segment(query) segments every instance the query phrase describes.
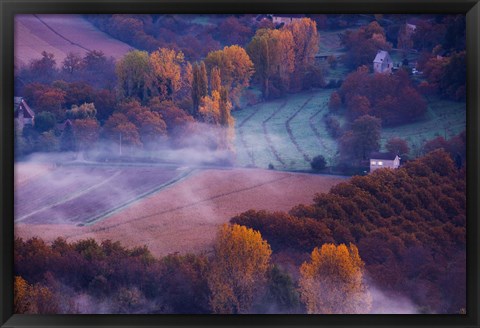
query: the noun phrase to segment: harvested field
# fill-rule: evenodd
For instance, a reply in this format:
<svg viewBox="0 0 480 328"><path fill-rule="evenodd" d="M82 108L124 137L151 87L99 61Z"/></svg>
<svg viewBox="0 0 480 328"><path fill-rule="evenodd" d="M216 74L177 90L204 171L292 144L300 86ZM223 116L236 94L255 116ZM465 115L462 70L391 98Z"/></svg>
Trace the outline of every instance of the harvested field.
<svg viewBox="0 0 480 328"><path fill-rule="evenodd" d="M54 223L79 224L91 223L143 196L157 190L180 176L181 172L174 167L137 167L115 166L64 166L53 169L25 182L16 188L15 201L15 222L34 224ZM28 164L16 169L19 176L25 175L24 171L30 171Z"/></svg>
<svg viewBox="0 0 480 328"><path fill-rule="evenodd" d="M145 245L158 257L171 253L201 252L210 248L219 225L228 222L231 217L249 209L277 211L285 211L300 203L310 203L316 192L326 192L334 185L346 179L344 177L303 174L255 169L207 169L197 171L185 179L133 203L127 207L94 224L81 227L73 225L30 224L20 223L16 224L15 233L17 237L27 238L38 236L48 241L52 241L60 235L70 241L88 238L93 238L99 241L107 239L118 240L129 247Z"/></svg>
<svg viewBox="0 0 480 328"><path fill-rule="evenodd" d="M54 164L33 164L19 163L15 163L15 180L14 185L16 190L35 179L40 177L46 174L50 171L54 169Z"/></svg>
<svg viewBox="0 0 480 328"><path fill-rule="evenodd" d="M120 58L131 49L131 46L112 38L99 30L80 15L17 15L15 19L15 37L14 52L16 65L27 65L31 60L41 58L42 51L46 51L53 54L59 66L69 51L83 55L88 51L93 50L101 50L108 57Z"/></svg>

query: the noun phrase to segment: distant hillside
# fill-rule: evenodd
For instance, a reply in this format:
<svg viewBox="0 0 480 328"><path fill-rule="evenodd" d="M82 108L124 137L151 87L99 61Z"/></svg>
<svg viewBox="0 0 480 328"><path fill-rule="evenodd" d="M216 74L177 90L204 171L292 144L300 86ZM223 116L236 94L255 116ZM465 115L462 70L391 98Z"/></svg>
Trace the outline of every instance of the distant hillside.
<svg viewBox="0 0 480 328"><path fill-rule="evenodd" d="M87 51L94 50L102 50L107 57L119 58L132 48L127 44L112 38L99 30L86 20L80 15L17 15L15 21L15 39L14 44L15 50L15 66L17 67L28 64L31 60L40 58L43 50L54 54L58 65L60 65L67 53L72 52L79 53L82 57Z"/></svg>

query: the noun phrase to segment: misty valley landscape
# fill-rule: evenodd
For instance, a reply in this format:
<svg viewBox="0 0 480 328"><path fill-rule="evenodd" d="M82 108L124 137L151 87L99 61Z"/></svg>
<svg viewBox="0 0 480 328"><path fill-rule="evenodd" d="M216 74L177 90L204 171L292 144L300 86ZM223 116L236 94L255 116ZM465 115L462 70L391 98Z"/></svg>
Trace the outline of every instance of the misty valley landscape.
<svg viewBox="0 0 480 328"><path fill-rule="evenodd" d="M49 314L92 313L161 314L466 314L466 112L465 15L276 15L17 15L15 19L15 153L14 214L15 234L14 261L14 311L18 313Z"/></svg>

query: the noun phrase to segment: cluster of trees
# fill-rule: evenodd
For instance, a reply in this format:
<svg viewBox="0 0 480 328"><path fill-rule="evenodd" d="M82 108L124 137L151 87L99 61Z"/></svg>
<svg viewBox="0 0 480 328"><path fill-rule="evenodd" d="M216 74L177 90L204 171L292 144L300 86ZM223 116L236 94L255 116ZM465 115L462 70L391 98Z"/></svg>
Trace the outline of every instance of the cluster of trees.
<svg viewBox="0 0 480 328"><path fill-rule="evenodd" d="M167 15L151 14L133 15L116 14L112 15L86 15L85 17L101 30L122 41L139 49L151 52L159 48L167 48L182 51L189 60L201 60L210 52L220 49L222 46L235 44L244 46L253 35L256 27L261 23L256 21L254 15L224 15L214 18L208 16L202 17L187 15Z"/></svg>
<svg viewBox="0 0 480 328"><path fill-rule="evenodd" d="M392 47L391 43L387 42L385 32L382 26L377 21L373 21L365 26L360 27L358 30L348 30L344 33L339 35L342 43L347 51L343 59L344 62L347 67L353 70L363 65L371 65L373 59L379 50L389 51Z"/></svg>
<svg viewBox="0 0 480 328"><path fill-rule="evenodd" d="M278 97L284 94L288 91L296 91L314 86L323 86L323 78L321 70L314 65L315 56L318 51L320 41L315 21L308 18L303 18L279 29L260 29L256 31L255 35L247 46L247 50L255 65L255 77L260 85L264 98L267 99Z"/></svg>
<svg viewBox="0 0 480 328"><path fill-rule="evenodd" d="M46 84L50 84L54 81L59 80L70 82L83 82L97 88L111 89L115 82L115 63L113 58L107 58L102 51L94 50L85 53L83 58L79 53L69 52L59 66L54 55L45 51L42 52L42 57L32 61L27 65L18 69L15 74L15 84L16 92L21 94L24 87L29 84L36 82Z"/></svg>
<svg viewBox="0 0 480 328"><path fill-rule="evenodd" d="M222 49L208 52L203 60L192 63L186 59L183 52L174 48L157 48L152 52L132 50L115 63L98 51L88 52L83 58L73 53L68 54L59 70L53 55L44 52L41 59L32 61L31 65L21 70L17 80L23 84L19 91L36 112L36 126L17 133L17 155L24 155L34 151L87 150L95 146L99 140L109 141L113 145L120 143L126 147L153 148L156 142L168 140L171 145L179 146L189 144L183 139L203 128L196 123L205 123L212 132L206 141L210 148L233 151L234 123L230 110L240 106L242 93L249 85L254 74L262 84L265 98L281 95L271 90L292 91L311 86L320 81L321 73L313 64L314 56L318 49L319 40L315 21L306 18L277 30L272 27L260 29L245 50L241 45L226 46ZM134 15L113 15L107 20L110 27L118 34L128 26L135 26L129 32L132 37L140 35L140 31L156 24L153 17L138 17ZM235 38L243 39L250 35L240 22L243 18L230 17L223 22L229 26L236 26L237 34ZM174 16L160 16L156 20L168 21Z"/></svg>
<svg viewBox="0 0 480 328"><path fill-rule="evenodd" d="M272 263L271 248L258 231L235 224L220 226L212 255L169 255L160 259L154 258L146 247L127 249L118 242L104 241L99 244L93 239L81 240L70 244L60 237L50 245L37 238L24 241L20 238L15 240L15 289L14 307L16 313L185 313L304 313L306 309L310 313L369 313L370 301L363 277L364 264L355 246L327 244L313 250L310 260L302 265L298 287L288 274Z"/></svg>
<svg viewBox="0 0 480 328"><path fill-rule="evenodd" d="M424 311L438 313L457 312L465 306L466 298L465 284L466 274L465 252L466 204L465 194L466 190L465 167L458 169L454 162L444 150L436 150L395 170L383 169L366 176L355 176L348 182L338 184L328 193L316 195L312 205L298 205L287 213L258 211L251 210L233 218L231 222L258 230L271 246L274 254L284 252L297 253L296 257L300 259L319 245L327 243L355 243L365 264L365 271L379 289L387 293L406 295Z"/></svg>
<svg viewBox="0 0 480 328"><path fill-rule="evenodd" d="M346 77L340 89L332 94L329 104L331 110L335 111L341 104L345 105L347 117L353 120L363 115L371 115L381 119L383 126L391 126L409 123L420 117L425 113L427 108L425 100L414 87L407 73L403 70L399 70L394 74L370 74L369 70L366 66L362 66Z"/></svg>
<svg viewBox="0 0 480 328"><path fill-rule="evenodd" d="M445 98L458 101L465 101L466 97L466 51L455 52L447 56L436 55L435 51L431 53L424 53L418 62L418 67L422 70L426 80L420 83L419 88L421 91L427 94L438 94Z"/></svg>

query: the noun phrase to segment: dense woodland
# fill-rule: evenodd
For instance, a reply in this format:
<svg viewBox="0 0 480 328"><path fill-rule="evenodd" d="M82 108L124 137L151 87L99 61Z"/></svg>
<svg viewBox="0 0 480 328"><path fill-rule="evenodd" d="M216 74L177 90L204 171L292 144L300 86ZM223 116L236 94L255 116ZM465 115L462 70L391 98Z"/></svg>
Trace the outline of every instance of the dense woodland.
<svg viewBox="0 0 480 328"><path fill-rule="evenodd" d="M328 194L316 195L313 204L296 206L287 213L272 213L251 210L232 219L232 223L241 224L259 231L275 252L288 254L293 252L299 256L319 245L327 243L353 243L358 246L359 253L364 261L367 274L381 290L396 293L404 293L426 312L456 312L465 305L465 266L466 189L464 168L458 169L444 150L437 150L417 160L408 163L398 170L380 170L363 177L357 176L332 188Z"/></svg>
<svg viewBox="0 0 480 328"><path fill-rule="evenodd" d="M407 297L415 306L414 310L420 313L456 313L465 308L466 264L465 242L466 202L465 168L458 168L446 152L437 150L396 170L379 170L366 177L358 176L336 186L327 194L318 194L311 205L298 205L287 213L250 210L231 219L232 226L224 225L220 229L212 252L198 255L172 255L159 259L154 258L146 247L127 249L119 242L105 241L99 244L91 239L68 243L61 237L49 245L37 238L15 241L16 311L34 313L107 312L120 313L363 313L382 311L382 304L373 303L370 290L378 289L391 297Z"/></svg>

